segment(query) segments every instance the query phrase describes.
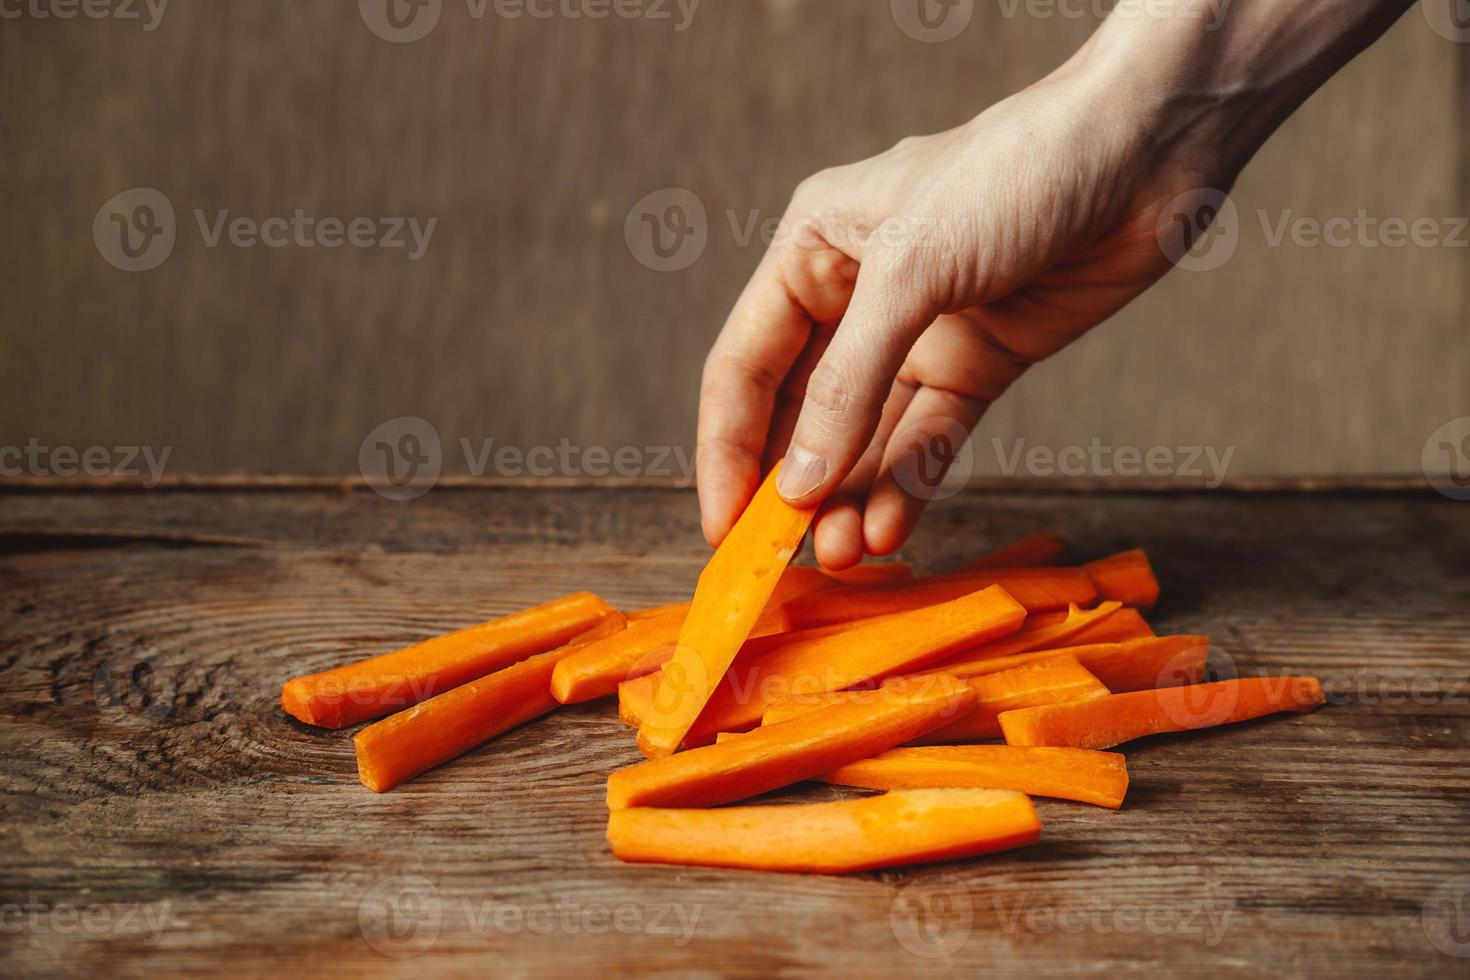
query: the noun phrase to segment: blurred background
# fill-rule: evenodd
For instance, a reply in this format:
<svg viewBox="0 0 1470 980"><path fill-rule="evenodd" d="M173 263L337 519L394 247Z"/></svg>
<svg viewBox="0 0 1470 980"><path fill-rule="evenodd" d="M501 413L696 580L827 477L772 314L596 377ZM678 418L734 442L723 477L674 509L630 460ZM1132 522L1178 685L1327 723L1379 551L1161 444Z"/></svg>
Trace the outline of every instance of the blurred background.
<svg viewBox="0 0 1470 980"><path fill-rule="evenodd" d="M796 183L817 169L875 154L907 135L950 128L1050 71L1093 30L1106 5L1062 0L963 0L926 24L898 0L157 0L0 0L0 208L0 446L151 447L174 473L356 474L365 440L398 417L421 419L442 442L444 472L495 471L497 447L636 447L650 470L653 447L692 449L700 363ZM1176 270L1134 306L1022 380L987 416L975 438L975 474L1005 473L1018 447L1211 447L1231 476L1418 473L1432 432L1470 407L1470 28L1448 0L1412 8L1381 42L1318 93L1266 146L1232 193L1234 205L1193 270ZM1386 220L1428 221L1418 242L1391 239Z"/></svg>

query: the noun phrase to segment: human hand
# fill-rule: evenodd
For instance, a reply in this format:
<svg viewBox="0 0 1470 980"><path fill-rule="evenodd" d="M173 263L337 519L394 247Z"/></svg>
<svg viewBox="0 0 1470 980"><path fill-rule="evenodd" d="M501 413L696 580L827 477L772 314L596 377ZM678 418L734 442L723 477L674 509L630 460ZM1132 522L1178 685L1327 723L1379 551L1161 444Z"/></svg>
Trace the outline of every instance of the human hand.
<svg viewBox="0 0 1470 980"><path fill-rule="evenodd" d="M898 549L927 503L923 486L894 468L911 452L948 465L936 446L968 433L988 406L1031 365L1055 353L1139 295L1172 266L1156 229L1175 219L1200 232L1199 191L1227 191L1246 160L1295 105L1392 18L1378 15L1401 0L1362 6L1289 0L1246 7L1212 37L1185 20L1119 24L1117 14L1059 71L951 131L905 141L872 159L818 173L798 186L772 245L730 315L704 366L699 422L698 485L705 536L720 542L769 467L785 456L778 489L791 503L822 505L812 531L819 562L836 569ZM1295 18L1291 28L1305 33L1325 26L1301 20L1321 18L1344 42L1282 46L1278 18Z"/></svg>

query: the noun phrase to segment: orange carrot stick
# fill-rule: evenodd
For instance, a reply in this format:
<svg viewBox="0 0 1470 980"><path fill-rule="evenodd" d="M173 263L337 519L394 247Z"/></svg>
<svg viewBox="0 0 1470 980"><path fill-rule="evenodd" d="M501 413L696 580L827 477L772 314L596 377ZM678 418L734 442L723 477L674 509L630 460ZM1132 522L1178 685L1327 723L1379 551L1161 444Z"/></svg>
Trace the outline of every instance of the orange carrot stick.
<svg viewBox="0 0 1470 980"><path fill-rule="evenodd" d="M654 759L611 773L607 786L607 805L614 810L637 806L711 806L742 799L785 786L878 753L933 729L973 708L976 696L969 686L953 678L924 692L890 698L877 705L840 705L755 731L740 739Z"/></svg>
<svg viewBox="0 0 1470 980"><path fill-rule="evenodd" d="M926 745L985 740L1002 736L998 718L1000 712L1038 705L1109 696L1109 690L1071 655L1063 654L968 680L978 697L974 711L922 736L916 743ZM841 691L794 697L774 702L765 711L761 722L767 725L782 722L836 704L871 703L915 692L938 679L947 684L949 674L934 672L893 678L876 689Z"/></svg>
<svg viewBox="0 0 1470 980"><path fill-rule="evenodd" d="M618 685L618 704L619 718L623 723L636 729L647 712L655 695L659 681L658 674L649 674L626 681Z"/></svg>
<svg viewBox="0 0 1470 980"><path fill-rule="evenodd" d="M620 625L624 617L598 597L584 591L472 627L435 637L399 650L323 672L292 678L282 688L281 701L284 711L303 722L327 728L340 728L396 711L534 655L556 648L613 618Z"/></svg>
<svg viewBox="0 0 1470 980"><path fill-rule="evenodd" d="M842 689L922 667L961 647L1016 630L1026 613L1004 590L994 586L948 602L853 624L847 629L827 635L800 634L790 642L777 645L767 654L737 663L727 674L688 733L687 740L690 745L708 744L719 731L738 731L758 724L768 704L775 699Z"/></svg>
<svg viewBox="0 0 1470 980"><path fill-rule="evenodd" d="M1029 799L1021 793L984 789L904 790L860 799L814 804L744 806L705 810L639 808L614 811L609 816L607 839L614 854L623 861L739 868L772 871L838 874L899 865L968 857L1031 844L1039 838L1041 824Z"/></svg>
<svg viewBox="0 0 1470 980"><path fill-rule="evenodd" d="M798 629L911 610L947 601L993 585L1000 585L1028 611L1068 607L1069 603L1086 604L1096 597L1096 588L1083 570L1070 568L1021 568L959 572L913 579L912 583L896 583L860 586L846 586L796 598L782 606L788 629Z"/></svg>
<svg viewBox="0 0 1470 980"><path fill-rule="evenodd" d="M380 794L508 730L547 713L560 705L549 693L549 677L556 663L587 640L584 636L557 650L537 655L499 671L471 681L363 728L354 738L360 781L368 788Z"/></svg>
<svg viewBox="0 0 1470 980"><path fill-rule="evenodd" d="M690 612L684 622L674 654L662 671L657 696L639 728L638 743L645 754L657 757L674 752L720 682L742 644L746 641L816 513L813 509L797 509L786 503L775 490L779 464L769 475L701 573Z"/></svg>
<svg viewBox="0 0 1470 980"><path fill-rule="evenodd" d="M1070 643L1075 635L1098 623L1123 607L1117 602L1106 602L1091 610L1080 610L1075 604L1069 607L1069 613L1065 620L1046 627L1022 631L969 647L937 663L936 668L949 659L960 663L994 657L1007 656L1060 646Z"/></svg>
<svg viewBox="0 0 1470 980"><path fill-rule="evenodd" d="M665 614L636 622L623 632L591 645L562 660L552 675L551 688L553 695L562 703L574 703L613 694L624 680L657 671L672 657L688 612L677 608ZM779 631L782 621L779 609L784 602L812 591L836 587L838 582L814 568L790 566L782 575L760 618L751 631L752 638L765 636Z"/></svg>
<svg viewBox="0 0 1470 980"><path fill-rule="evenodd" d="M1057 648L1012 656L961 662L951 660L930 669L935 673L953 674L963 678L972 678L1014 668L1064 654L1072 655L1113 693L1119 693L1196 683L1202 678L1210 643L1207 636L1195 635L1176 635L1161 637L1147 637L1115 643L1090 644Z"/></svg>
<svg viewBox="0 0 1470 980"><path fill-rule="evenodd" d="M1080 632L1068 639L1071 644L1117 641L1156 635L1137 609L1123 606L1105 618L1084 626ZM1072 613L1072 606L1067 609L1049 610L1030 613L1018 634L1051 627L1065 622Z"/></svg>
<svg viewBox="0 0 1470 980"><path fill-rule="evenodd" d="M1057 531L1048 530L1027 536L1011 543L985 556L961 566L960 571L1012 567L1043 566L1054 563L1066 552L1067 544Z"/></svg>
<svg viewBox="0 0 1470 980"><path fill-rule="evenodd" d="M1137 609L1125 606L1099 621L1089 624L1065 641L1070 645L1079 645L1120 641L1141 638L1154 637L1155 633Z"/></svg>
<svg viewBox="0 0 1470 980"><path fill-rule="evenodd" d="M942 746L895 748L874 757L849 764L820 777L824 782L880 790L939 788L989 788L1018 791L1030 795L1077 801L1115 809L1121 808L1129 784L1126 763L1123 754L1072 748L995 745Z"/></svg>
<svg viewBox="0 0 1470 980"><path fill-rule="evenodd" d="M685 619L685 612L675 610L664 614L632 623L627 629L576 651L556 664L550 679L550 692L561 703L581 702L613 692L620 681L656 670L670 657Z"/></svg>
<svg viewBox="0 0 1470 980"><path fill-rule="evenodd" d="M928 734L921 740L924 744L943 744L1000 738L1002 734L998 719L1002 712L1037 705L1086 700L1110 696L1109 690L1072 655L1062 654L1006 670L973 678L968 681L977 694L977 707L966 716Z"/></svg>
<svg viewBox="0 0 1470 980"><path fill-rule="evenodd" d="M1097 588L1099 597L1121 601L1126 605L1144 609L1152 607L1159 597L1160 587L1145 553L1140 549L1123 552L1083 565L1083 570L1091 577Z"/></svg>
<svg viewBox="0 0 1470 980"><path fill-rule="evenodd" d="M1234 723L1284 711L1307 712L1325 702L1320 682L1314 677L1275 677L1242 679L1121 694L1085 701L1026 708L1002 713L999 720L1008 744L1032 746L1069 746L1104 749L1148 735L1186 731Z"/></svg>
<svg viewBox="0 0 1470 980"><path fill-rule="evenodd" d="M626 620L630 624L658 617L671 612L687 613L690 604L686 601L632 610L625 613Z"/></svg>
<svg viewBox="0 0 1470 980"><path fill-rule="evenodd" d="M660 681L659 673L657 671L623 681L618 686L619 717L624 723L636 728L652 703ZM852 624L840 623L803 631L774 633L751 637L741 648L731 669L736 670L739 665L751 662L779 646L796 641L837 634L851 628Z"/></svg>
<svg viewBox="0 0 1470 980"><path fill-rule="evenodd" d="M841 571L823 570L843 585L854 585L888 583L911 580L913 576L912 568L908 564L901 562L877 562L866 564L860 564Z"/></svg>

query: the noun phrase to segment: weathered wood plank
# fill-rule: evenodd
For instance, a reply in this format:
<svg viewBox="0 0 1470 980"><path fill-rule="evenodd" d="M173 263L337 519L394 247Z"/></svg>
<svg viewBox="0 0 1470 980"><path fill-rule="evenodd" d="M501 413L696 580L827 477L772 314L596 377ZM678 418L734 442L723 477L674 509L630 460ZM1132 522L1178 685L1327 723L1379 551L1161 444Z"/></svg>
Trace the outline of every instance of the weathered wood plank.
<svg viewBox="0 0 1470 980"><path fill-rule="evenodd" d="M1209 632L1242 672L1312 671L1325 677L1336 704L1319 712L1131 746L1132 791L1121 813L1039 800L1045 831L1041 846L983 860L833 879L618 864L603 845L605 773L639 757L607 702L564 709L381 797L357 785L349 733L318 733L282 715L275 701L283 679L584 586L631 605L685 596L703 559L692 493L652 490L436 491L406 506L363 493L0 494L0 527L84 527L172 535L166 542L32 537L0 557L0 897L0 953L6 974L168 975L195 972L377 974L429 968L484 975L602 971L774 973L911 971L1008 976L1148 970L1230 975L1463 975L1466 963L1430 943L1436 888L1459 900L1470 876L1470 640L1470 511L1433 495L1342 496L969 494L939 504L908 550L921 567L938 568L1027 530L1058 526L1088 555L1139 542L1151 550L1166 590L1154 619L1161 630ZM777 794L780 799L840 798L848 790L808 785ZM189 541L192 534L245 538L267 545Z"/></svg>

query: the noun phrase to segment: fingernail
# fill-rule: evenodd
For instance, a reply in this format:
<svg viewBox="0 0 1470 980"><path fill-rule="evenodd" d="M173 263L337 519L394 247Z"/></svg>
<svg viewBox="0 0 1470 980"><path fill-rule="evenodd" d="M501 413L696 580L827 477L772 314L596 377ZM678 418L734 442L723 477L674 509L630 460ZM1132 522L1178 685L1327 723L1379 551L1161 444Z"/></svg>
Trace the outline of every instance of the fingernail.
<svg viewBox="0 0 1470 980"><path fill-rule="evenodd" d="M796 502L810 494L820 486L827 473L827 465L824 459L798 447L790 447L781 465L781 471L778 478L777 489L781 496L789 501Z"/></svg>

